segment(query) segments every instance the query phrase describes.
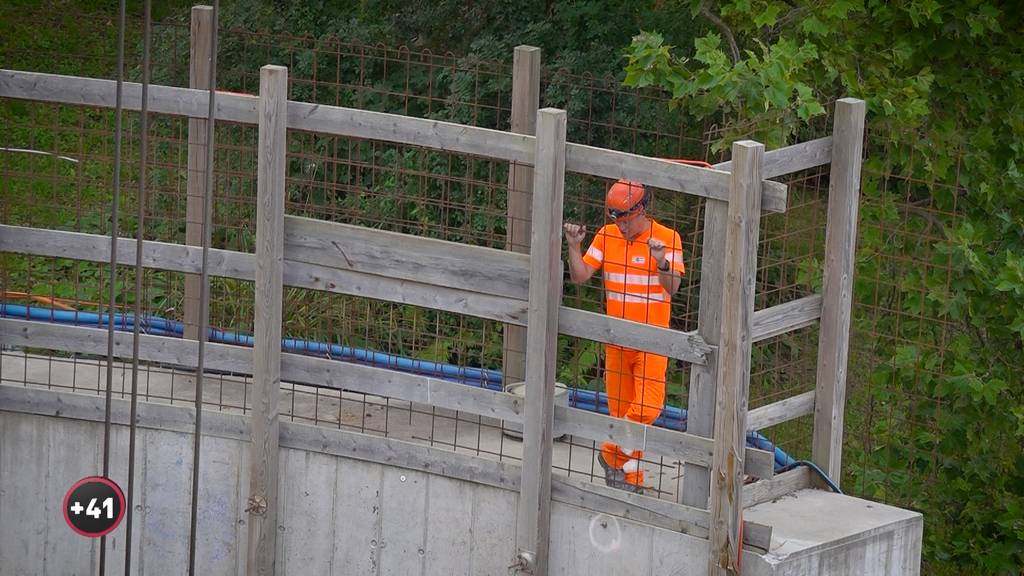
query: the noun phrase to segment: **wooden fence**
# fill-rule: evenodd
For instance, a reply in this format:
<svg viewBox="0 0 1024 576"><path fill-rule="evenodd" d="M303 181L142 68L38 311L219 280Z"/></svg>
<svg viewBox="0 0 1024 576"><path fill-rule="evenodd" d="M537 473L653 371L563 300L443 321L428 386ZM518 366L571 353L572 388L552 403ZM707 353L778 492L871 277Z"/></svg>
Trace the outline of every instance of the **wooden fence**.
<svg viewBox="0 0 1024 576"><path fill-rule="evenodd" d="M387 396L524 424L524 444L517 533L518 558L509 560L526 573L546 574L551 502L566 490L564 479L551 481L552 438L565 434L628 445L687 463L679 504L623 493L620 499L677 529L709 538L711 574L734 573L742 542L765 548L771 531L751 523L741 532L741 508L811 484L806 468L774 476L774 454L745 446L746 432L815 413L814 460L838 480L864 105L848 98L837 102L834 136L768 152L758 142L734 142L732 160L711 169L565 142L566 113L553 109L538 109L534 124L517 133L287 100L287 69L264 66L259 96L217 93L215 119L259 125L257 254L209 249L207 274L256 282L256 350L208 343L206 367L254 375L250 513L250 573L271 573L274 557L277 501L278 399L281 380ZM399 143L504 160L532 178L530 251L524 254L284 215L285 130L289 129ZM694 333L660 328L559 305L562 293L561 244L562 189L566 171L614 179L623 178L706 199L699 323ZM470 387L440 379L280 352L282 286L301 287L413 305L500 321L526 329L525 400L506 393ZM666 355L692 364L688 432L678 432L555 405L555 351L559 333ZM786 186L768 179L828 163L832 164L824 293L755 312L754 288L760 212L786 210ZM747 412L747 397L752 343L807 326L821 319L817 390ZM0 70L0 97L98 107L115 107L114 81ZM0 251L109 263L112 241L106 236L0 225ZM93 354L106 352L106 330L0 319L1 343ZM190 117L190 130L205 132L209 92L203 89L150 86L149 112ZM142 264L147 268L195 274L203 272L200 246L143 242ZM138 353L141 360L197 366L195 341L142 335ZM118 264L135 263L136 240L121 238L117 250ZM141 86L125 82L123 107L141 109ZM117 335L115 355L131 358L130 336ZM581 496L573 503L587 502L587 484L570 483ZM745 474L761 479L744 487ZM522 204L509 207L522 217Z"/></svg>

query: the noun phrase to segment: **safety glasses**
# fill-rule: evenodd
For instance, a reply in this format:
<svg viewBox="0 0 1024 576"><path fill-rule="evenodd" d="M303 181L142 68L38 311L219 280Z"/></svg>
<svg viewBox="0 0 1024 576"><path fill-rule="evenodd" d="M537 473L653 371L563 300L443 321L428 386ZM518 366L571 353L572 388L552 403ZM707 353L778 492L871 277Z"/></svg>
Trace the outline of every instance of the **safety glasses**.
<svg viewBox="0 0 1024 576"><path fill-rule="evenodd" d="M606 215L611 222L624 221L630 220L641 211L644 206L643 201L626 210L621 210L610 208L606 208Z"/></svg>

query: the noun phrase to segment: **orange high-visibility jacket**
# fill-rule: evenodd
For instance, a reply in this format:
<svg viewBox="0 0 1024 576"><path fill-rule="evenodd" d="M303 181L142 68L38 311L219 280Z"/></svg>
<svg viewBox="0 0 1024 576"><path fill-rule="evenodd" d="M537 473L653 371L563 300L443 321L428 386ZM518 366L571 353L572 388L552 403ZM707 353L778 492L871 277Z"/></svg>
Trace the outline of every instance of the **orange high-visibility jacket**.
<svg viewBox="0 0 1024 576"><path fill-rule="evenodd" d="M603 277L606 294L607 315L664 327L668 327L671 313L671 298L658 281L657 263L651 258L647 242L652 236L664 242L666 249L666 256L671 268L681 274L685 273L681 238L677 232L660 224L652 219L650 229L632 241L625 239L615 224L604 225L598 232L583 258L584 262L596 269L603 269Z"/></svg>

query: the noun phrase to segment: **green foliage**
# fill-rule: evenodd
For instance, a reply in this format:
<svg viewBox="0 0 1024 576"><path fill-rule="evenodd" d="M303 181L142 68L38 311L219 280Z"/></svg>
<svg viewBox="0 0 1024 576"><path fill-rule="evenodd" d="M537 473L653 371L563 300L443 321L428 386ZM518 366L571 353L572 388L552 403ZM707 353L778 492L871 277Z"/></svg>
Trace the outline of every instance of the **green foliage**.
<svg viewBox="0 0 1024 576"><path fill-rule="evenodd" d="M934 573L1015 574L1024 563L1024 424L1024 178L1021 174L1024 133L1024 43L1020 10L1009 4L994 1L942 2L931 0L903 2L736 0L713 3L689 1L694 16L709 11L722 19L716 30L696 40L685 57L652 31L639 34L627 50L626 83L635 86L658 86L672 93L675 105L696 118L725 122L724 144L739 135L761 138L770 147L787 143L811 119L824 113L823 103L844 95L866 99L869 115L856 296L864 304L900 306L904 314L875 319L872 331L894 337L870 343L869 354L891 359L870 375L870 385L851 391L851 409L883 407L903 416L901 420L878 420L867 444L851 438L846 446L852 483L865 493L925 511L927 568ZM910 252L933 261L909 270L892 268L892 256ZM802 264L799 281L816 286L818 262ZM920 217L913 207L923 203L958 218ZM733 37L739 50L736 62L721 39ZM898 283L890 288L869 281L896 275ZM927 231L943 239L930 245L919 236ZM906 202L908 193L911 206L899 215L896 200ZM916 184L891 186L890 177Z"/></svg>

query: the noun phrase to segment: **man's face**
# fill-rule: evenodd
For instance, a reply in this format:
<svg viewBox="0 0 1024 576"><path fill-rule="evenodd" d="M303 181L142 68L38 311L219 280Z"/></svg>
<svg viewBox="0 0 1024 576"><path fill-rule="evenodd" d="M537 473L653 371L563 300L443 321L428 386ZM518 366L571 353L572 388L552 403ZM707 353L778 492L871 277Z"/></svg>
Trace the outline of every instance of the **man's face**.
<svg viewBox="0 0 1024 576"><path fill-rule="evenodd" d="M631 239L642 231L645 220L645 215L646 211L642 205L639 204L632 209L624 213L619 214L615 214L609 211L609 218L612 218L624 238Z"/></svg>

